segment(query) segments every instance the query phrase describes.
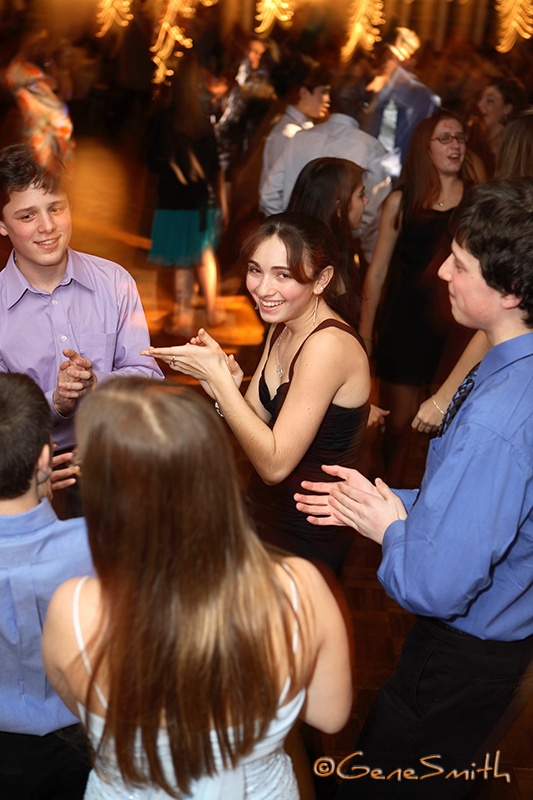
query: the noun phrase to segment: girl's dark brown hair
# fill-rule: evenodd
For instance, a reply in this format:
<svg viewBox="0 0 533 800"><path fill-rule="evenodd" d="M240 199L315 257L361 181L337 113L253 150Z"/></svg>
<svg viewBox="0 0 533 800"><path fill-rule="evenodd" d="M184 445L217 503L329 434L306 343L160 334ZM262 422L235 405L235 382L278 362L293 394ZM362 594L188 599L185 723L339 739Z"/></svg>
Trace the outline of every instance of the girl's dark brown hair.
<svg viewBox="0 0 533 800"><path fill-rule="evenodd" d="M354 262L355 245L349 217L351 200L354 192L362 188L365 170L353 162L346 159L331 157L322 157L311 161L302 169L297 179L289 201L288 210L298 212L322 220L329 227L335 238L339 250L338 268L345 288L346 312L352 325L357 326L359 321L360 295L359 274Z"/></svg>
<svg viewBox="0 0 533 800"><path fill-rule="evenodd" d="M272 237L276 237L285 245L287 256L287 267L296 281L303 284L311 283L317 280L323 269L328 266L333 266L334 274L324 291L324 299L331 309L337 313L349 324L356 327L358 321L353 319L352 306L347 300L339 267L339 253L335 239L327 225L319 219L296 212L287 211L269 217L246 237L241 248L241 260L244 270L252 259L254 253L263 242Z"/></svg>
<svg viewBox="0 0 533 800"><path fill-rule="evenodd" d="M106 383L84 399L77 418L79 449L83 467L82 497L91 550L103 597L102 637L96 642L95 672L87 693L87 704L93 696L95 679L104 674L108 706L101 749L112 741L121 775L130 785L156 785L174 797L190 792L191 782L216 771L212 734L217 738L225 765L234 765L262 738L278 707L280 695L279 653L291 678L291 697L299 688L292 645L294 616L290 602L278 581L272 560L252 530L242 501L237 474L223 424L210 405L194 391L131 376ZM175 774L175 784L165 775L158 751L158 736L163 725L167 729ZM141 735L144 757L142 763L135 755L135 741Z"/></svg>

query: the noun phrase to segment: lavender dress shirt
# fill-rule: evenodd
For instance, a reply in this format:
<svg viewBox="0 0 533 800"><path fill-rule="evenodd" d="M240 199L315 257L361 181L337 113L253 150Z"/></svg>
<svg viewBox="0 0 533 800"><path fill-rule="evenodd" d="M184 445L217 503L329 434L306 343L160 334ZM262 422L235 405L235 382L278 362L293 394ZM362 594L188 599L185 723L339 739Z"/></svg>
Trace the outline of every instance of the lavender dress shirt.
<svg viewBox="0 0 533 800"><path fill-rule="evenodd" d="M140 355L140 351L150 345L148 327L137 287L131 275L119 265L96 256L69 250L65 276L51 293L32 287L16 266L12 253L0 277L0 371L24 373L34 379L44 392L52 410L54 441L60 449L75 444L74 415L62 416L55 410L52 400L60 364L65 358L61 351L70 348L90 359L99 382L113 375L138 375L148 378L163 379L163 374L154 360Z"/></svg>

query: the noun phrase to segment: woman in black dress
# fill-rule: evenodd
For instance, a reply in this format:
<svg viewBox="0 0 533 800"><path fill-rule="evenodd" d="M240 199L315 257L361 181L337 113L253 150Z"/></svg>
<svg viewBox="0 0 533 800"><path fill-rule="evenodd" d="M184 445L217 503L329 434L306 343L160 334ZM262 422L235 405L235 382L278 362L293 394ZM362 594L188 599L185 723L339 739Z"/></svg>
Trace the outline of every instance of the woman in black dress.
<svg viewBox="0 0 533 800"><path fill-rule="evenodd" d="M172 368L197 378L214 400L254 467L248 493L252 515L262 538L295 554L324 563L339 573L353 537L347 528L312 526L296 508L293 495L300 490L301 480L325 480L322 464L356 465L366 426L370 383L368 359L344 304L346 299L336 270L337 256L335 241L329 229L319 220L287 211L269 218L245 240L243 251L247 274L246 284L263 320L270 324L264 352L243 398L239 390L243 374L232 356L227 357L217 343L203 330L187 346L151 349L145 353L164 359Z"/></svg>
<svg viewBox="0 0 533 800"><path fill-rule="evenodd" d="M380 404L391 412L385 423L384 455L388 481L395 486L402 486L412 421L418 407L422 390L433 382L452 322L444 304L441 312L436 270L449 254L451 243L448 227L451 214L462 198L464 189L463 169L466 147L466 136L462 122L452 112L442 110L420 123L412 138L398 188L384 202L378 240L363 286L360 331L370 353L373 347L374 327L377 333L376 374L380 381ZM376 324L378 306L381 312Z"/></svg>

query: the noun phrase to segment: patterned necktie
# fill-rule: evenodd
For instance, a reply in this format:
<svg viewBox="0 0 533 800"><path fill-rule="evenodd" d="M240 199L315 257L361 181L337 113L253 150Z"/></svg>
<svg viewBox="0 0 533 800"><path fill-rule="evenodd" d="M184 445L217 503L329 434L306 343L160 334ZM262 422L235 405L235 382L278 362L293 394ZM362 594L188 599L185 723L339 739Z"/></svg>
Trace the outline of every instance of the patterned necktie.
<svg viewBox="0 0 533 800"><path fill-rule="evenodd" d="M441 437L446 431L457 413L471 391L474 385L479 366L478 362L470 371L459 386L448 407L436 435L437 437Z"/></svg>

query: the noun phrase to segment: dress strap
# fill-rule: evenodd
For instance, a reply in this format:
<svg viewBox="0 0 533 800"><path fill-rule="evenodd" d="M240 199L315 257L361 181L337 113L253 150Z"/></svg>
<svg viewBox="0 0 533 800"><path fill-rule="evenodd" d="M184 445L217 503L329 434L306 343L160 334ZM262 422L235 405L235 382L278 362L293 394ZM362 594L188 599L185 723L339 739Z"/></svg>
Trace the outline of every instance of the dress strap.
<svg viewBox="0 0 533 800"><path fill-rule="evenodd" d="M287 574L289 578L291 590L291 603L295 616L295 623L292 640L292 645L293 653L296 653L299 642L299 627L297 615L299 607L299 598L296 583L292 572L290 568L286 563L282 562L282 566Z"/></svg>
<svg viewBox="0 0 533 800"><path fill-rule="evenodd" d="M74 591L73 602L73 622L76 639L85 668L89 676L93 678L93 672L86 649L81 627L79 616L79 600L82 588L88 577L88 575L79 580ZM93 685L100 702L106 710L108 707L108 702L96 680Z"/></svg>
<svg viewBox="0 0 533 800"><path fill-rule="evenodd" d="M329 318L324 320L311 331L301 344L292 360L289 371L289 383L292 379L294 370L294 366L300 354L302 349L309 338L314 334L329 327L337 328L346 332L353 336L358 342L362 344L361 338L357 332L351 326L344 322L333 318Z"/></svg>
<svg viewBox="0 0 533 800"><path fill-rule="evenodd" d="M281 562L281 565L289 577L290 585L291 605L295 615L295 620L292 638L292 650L295 655L299 642L299 624L297 614L299 606L299 598L297 586L291 569L285 562ZM280 705L283 705L290 689L291 681L288 675L280 697Z"/></svg>

